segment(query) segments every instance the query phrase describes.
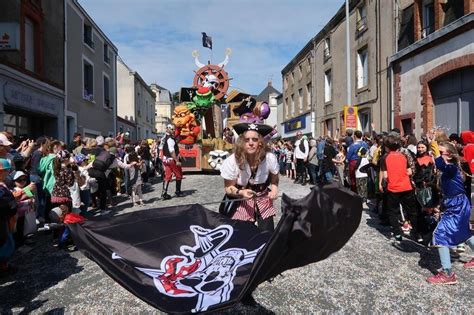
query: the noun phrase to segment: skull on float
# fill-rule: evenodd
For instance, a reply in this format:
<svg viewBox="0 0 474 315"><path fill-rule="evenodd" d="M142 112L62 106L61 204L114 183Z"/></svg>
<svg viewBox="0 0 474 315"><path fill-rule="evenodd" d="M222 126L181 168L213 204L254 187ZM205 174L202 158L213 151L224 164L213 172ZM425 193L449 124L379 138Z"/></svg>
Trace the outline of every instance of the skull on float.
<svg viewBox="0 0 474 315"><path fill-rule="evenodd" d="M209 153L209 157L208 162L212 169L216 170L220 170L224 161L228 156L230 154L226 151L220 150L214 150Z"/></svg>

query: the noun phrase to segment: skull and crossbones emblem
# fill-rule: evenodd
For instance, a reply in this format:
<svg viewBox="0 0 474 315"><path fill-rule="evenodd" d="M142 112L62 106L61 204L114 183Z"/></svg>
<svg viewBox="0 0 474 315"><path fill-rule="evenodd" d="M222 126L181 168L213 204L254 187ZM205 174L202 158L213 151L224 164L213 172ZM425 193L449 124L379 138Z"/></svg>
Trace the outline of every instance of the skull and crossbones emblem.
<svg viewBox="0 0 474 315"><path fill-rule="evenodd" d="M233 281L239 267L248 264L253 263L259 251L263 248L264 244L255 250L249 251L243 248L222 248L229 240L234 232L231 225L222 225L210 230L197 225L191 225L190 229L194 235L196 246L181 245L180 250L183 255L174 255L165 257L160 264L160 269L136 268L152 278L157 290L164 295L172 297L198 297L197 303L192 312L199 312L206 311L210 306L230 300L234 286ZM113 252L112 259L123 259Z"/></svg>

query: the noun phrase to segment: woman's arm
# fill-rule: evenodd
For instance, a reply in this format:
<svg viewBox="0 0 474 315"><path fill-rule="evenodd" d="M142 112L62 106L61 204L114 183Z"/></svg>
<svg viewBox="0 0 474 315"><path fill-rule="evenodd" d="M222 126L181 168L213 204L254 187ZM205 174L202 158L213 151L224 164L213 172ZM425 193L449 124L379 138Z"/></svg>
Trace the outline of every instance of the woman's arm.
<svg viewBox="0 0 474 315"><path fill-rule="evenodd" d="M270 191L268 195L269 198L272 199L272 200L277 198L278 196L278 189L279 179L279 175L278 173L276 174L271 173L269 174L270 180Z"/></svg>

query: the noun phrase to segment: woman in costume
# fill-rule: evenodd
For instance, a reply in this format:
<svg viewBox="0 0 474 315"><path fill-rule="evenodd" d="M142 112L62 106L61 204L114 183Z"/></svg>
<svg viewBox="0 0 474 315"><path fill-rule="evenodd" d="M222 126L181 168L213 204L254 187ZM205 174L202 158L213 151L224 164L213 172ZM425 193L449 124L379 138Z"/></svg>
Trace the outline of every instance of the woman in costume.
<svg viewBox="0 0 474 315"><path fill-rule="evenodd" d="M435 157L436 167L442 172L441 179L441 188L443 195L442 206L443 204L443 214L433 234L433 245L438 248L441 264L443 270L437 274L427 279L430 284L453 284L457 283L456 275L451 268L451 260L449 250L450 247L455 247L461 243L466 242L474 251L474 236L472 236L469 227L469 221L471 206L465 194L464 186L459 164L459 158L456 148L450 142L441 142L438 151L436 141L432 141L432 146ZM474 259L464 264L464 268L474 268Z"/></svg>
<svg viewBox="0 0 474 315"><path fill-rule="evenodd" d="M278 197L279 167L277 159L263 139L267 135L272 131L272 127L261 124L240 123L232 126L239 136L234 146L234 153L228 158L224 162L221 168L221 175L225 181L225 193L231 197L241 199L247 199L240 202L235 211L231 216L232 219L255 222L257 222L259 228L266 231L273 232L274 228L273 216L277 215L272 201Z"/></svg>

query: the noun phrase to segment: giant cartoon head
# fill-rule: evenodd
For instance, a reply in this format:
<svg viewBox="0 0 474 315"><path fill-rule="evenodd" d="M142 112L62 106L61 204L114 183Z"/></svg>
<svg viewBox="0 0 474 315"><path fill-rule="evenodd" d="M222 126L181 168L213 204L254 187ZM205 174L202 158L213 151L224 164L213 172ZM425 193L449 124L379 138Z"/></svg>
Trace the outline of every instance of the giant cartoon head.
<svg viewBox="0 0 474 315"><path fill-rule="evenodd" d="M181 104L175 107L174 113L172 117L173 124L178 128L181 128L191 123L195 122L195 118L194 114L190 111L186 105Z"/></svg>

